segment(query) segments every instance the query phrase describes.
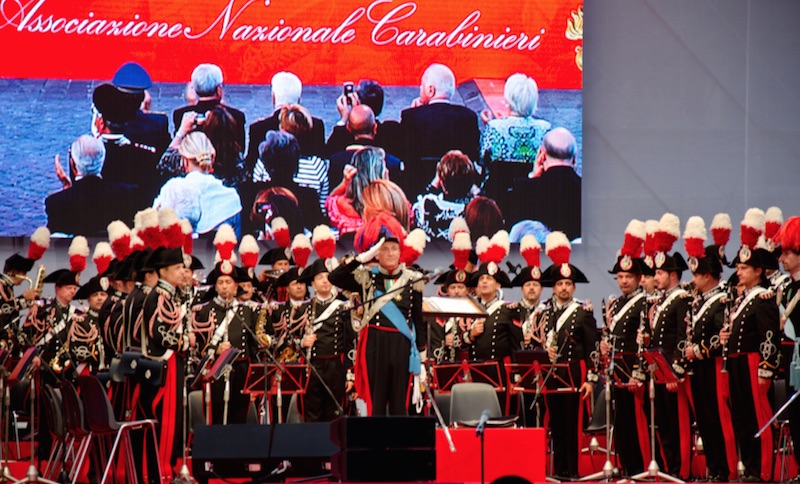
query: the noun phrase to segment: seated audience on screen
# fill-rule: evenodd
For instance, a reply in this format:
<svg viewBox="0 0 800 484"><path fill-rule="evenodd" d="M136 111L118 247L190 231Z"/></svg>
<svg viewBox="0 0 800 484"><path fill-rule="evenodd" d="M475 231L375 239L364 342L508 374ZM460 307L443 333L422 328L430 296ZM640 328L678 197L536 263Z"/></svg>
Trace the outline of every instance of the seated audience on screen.
<svg viewBox="0 0 800 484"><path fill-rule="evenodd" d="M152 100L149 90L152 86L152 80L148 72L139 64L135 62L126 62L115 73L111 82L118 90L125 94L130 102L139 106L134 118L125 123L122 133L133 142L151 146L159 153L163 152L170 143L169 121L165 113L151 112Z"/></svg>
<svg viewBox="0 0 800 484"><path fill-rule="evenodd" d="M276 131L280 129L280 114L283 107L294 104L300 104L302 89L302 82L295 74L288 72L278 72L271 79L271 99L274 113L269 117L260 119L249 126L249 137L250 143L247 153L246 160L248 168L254 167L259 155L259 144L264 141L267 131ZM301 157L309 157L316 155L326 159L325 140L325 131L324 122L319 118L312 116L311 130L297 137L301 151Z"/></svg>
<svg viewBox="0 0 800 484"><path fill-rule="evenodd" d="M352 165L346 165L343 180L332 192L326 203L327 211L331 227L338 230L340 240L344 235L353 233L364 223L362 218L364 206L363 192L371 182L378 179L387 178L388 174L386 167L383 149L374 147L362 147L353 154Z"/></svg>
<svg viewBox="0 0 800 484"><path fill-rule="evenodd" d="M514 179L526 176L535 160L537 152L544 135L550 128L550 122L534 117L538 103L538 88L536 82L526 75L517 73L508 78L504 87L504 97L510 108L509 116L501 119L493 119L489 121L483 133L482 144L482 164L486 169L485 174L486 178L483 184L483 193L496 201L502 211L510 215L518 199L512 190Z"/></svg>
<svg viewBox="0 0 800 484"><path fill-rule="evenodd" d="M192 131L181 140L179 150L182 160L185 176L172 178L162 187L159 195L153 202L153 208L173 208L179 218L189 218L195 232L202 235L213 231L224 223L231 225L237 233L241 235L241 214L242 206L240 198L235 189L223 186L222 181L213 175L216 152L209 138L202 131ZM193 189L196 195L196 207L186 210L187 194L191 194ZM192 215L192 210L200 213L196 217Z"/></svg>
<svg viewBox="0 0 800 484"><path fill-rule="evenodd" d="M318 192L320 208L324 213L324 203L330 192L330 184L328 178L329 161L316 155L301 156L298 163L298 170L293 179L298 185L314 189ZM299 140L309 135L313 129L313 118L306 108L298 104L290 104L281 108L279 115L280 130L291 134Z"/></svg>
<svg viewBox="0 0 800 484"><path fill-rule="evenodd" d="M101 175L106 181L125 184L133 190L133 195L124 199L118 199L117 203L126 204L135 211L147 207L166 178L158 176L156 166L160 155L154 147L133 142L124 135L124 124L135 118L139 106L129 102L129 96L110 84L103 84L96 87L93 93L92 132L101 139L104 144L106 153Z"/></svg>
<svg viewBox="0 0 800 484"><path fill-rule="evenodd" d="M135 214L135 207L128 203L116 203L132 196L132 189L127 185L105 180L101 175L105 159L106 151L103 141L87 134L79 137L71 144L69 164L76 180L71 183L62 170L58 170L65 188L48 196L45 200L45 212L47 216L47 228L54 233L61 233L69 235L104 236L109 223L115 220L131 220ZM56 154L55 164L60 168L59 158Z"/></svg>
<svg viewBox="0 0 800 484"><path fill-rule="evenodd" d="M432 64L424 72L421 80L419 97L413 101L412 106L401 113L401 128L404 151L399 154L409 173L415 173L413 179L409 181L407 195L413 199L424 190L425 186L434 175L436 165L444 154L452 150L460 150L472 160L478 160L480 137L477 113L453 102L456 88L455 76L449 67L441 64Z"/></svg>
<svg viewBox="0 0 800 484"><path fill-rule="evenodd" d="M347 130L354 135L353 143L347 146L343 150L331 155L328 176L332 187L336 187L342 182L345 165L352 165L352 157L356 151L365 146L379 146L374 143L378 126L372 110L368 105L355 105L349 112L347 123ZM402 187L403 181L404 166L401 160L384 149L386 166L388 170L390 179Z"/></svg>
<svg viewBox="0 0 800 484"><path fill-rule="evenodd" d="M223 102L224 91L223 84L223 73L219 66L207 63L198 65L191 74L191 84L198 101L173 110L173 121L176 133L180 126L185 112L195 112L203 116L208 111L223 103L236 122L236 134L229 142L235 141L243 151L245 146L245 132L246 120L243 112ZM187 99L191 99L190 95L187 91Z"/></svg>
<svg viewBox="0 0 800 484"><path fill-rule="evenodd" d="M293 135L283 131L268 131L264 140L259 147L260 155L253 173L253 182L239 189L245 206L251 206L258 192L271 187L283 187L289 190L296 198L303 215L304 227L310 231L317 225L325 222L319 203L318 192L312 188L299 185L296 180L301 152L299 142ZM261 227L251 227L247 229L261 230Z"/></svg>
<svg viewBox="0 0 800 484"><path fill-rule="evenodd" d="M289 228L291 237L303 232L304 225L302 213L298 204L297 197L289 190L283 187L272 187L258 192L250 211L250 219L253 225L260 227L255 234L258 240L274 240L271 229L272 220L281 216L286 222Z"/></svg>
<svg viewBox="0 0 800 484"><path fill-rule="evenodd" d="M376 179L369 184L364 190L363 195L363 219L364 223L368 222L378 214L382 212L389 212L397 219L407 232L409 228L410 216L410 204L403 191L398 185L387 179Z"/></svg>
<svg viewBox="0 0 800 484"><path fill-rule="evenodd" d="M577 143L573 134L565 128L557 127L547 133L544 137L536 159L535 168L531 174L532 178L516 178L513 184L513 193L518 200L525 200L526 204L515 204L511 220L522 220L527 219L540 221L551 230L563 231L571 241L580 237L581 217L580 211L581 203L581 178L575 170Z"/></svg>
<svg viewBox="0 0 800 484"><path fill-rule="evenodd" d="M489 198L482 196L477 196L468 203L465 209L464 216L466 223L470 230L470 236L474 241L483 236L490 237L500 230L505 229L505 224L503 214L495 201Z"/></svg>
<svg viewBox="0 0 800 484"><path fill-rule="evenodd" d="M234 117L225 105L217 105L206 112L205 118L192 111L184 113L180 126L177 130L173 142L164 153L158 163L158 170L161 175L169 177L184 175L182 159L179 151L180 141L189 133L196 130L202 131L209 139L214 147L217 154L215 158L213 175L222 180L224 185L235 188L247 179L247 174L242 154L237 139L238 126Z"/></svg>
<svg viewBox="0 0 800 484"><path fill-rule="evenodd" d="M364 105L370 107L376 119L376 131L373 141L368 144L383 148L389 153L401 153L400 128L400 123L393 120L378 120L384 105L384 90L376 80L361 80L356 87L354 92L347 97L343 94L338 97L336 104L340 116L340 120L333 129L327 141L327 151L331 154L343 151L350 145L356 143L356 135L348 124L349 115L352 108L359 105Z"/></svg>
<svg viewBox="0 0 800 484"><path fill-rule="evenodd" d="M450 221L457 217L463 217L466 205L474 196L473 191L478 178L474 165L467 155L457 150L453 150L444 155L437 166L436 176L429 186L428 193L419 197L412 207L413 221L415 226L424 230L429 237L436 238L448 238Z"/></svg>
<svg viewBox="0 0 800 484"><path fill-rule="evenodd" d="M488 121L482 137L481 151L485 166L490 166L492 161L533 163L544 135L552 125L547 121L534 116L537 110L539 96L538 87L534 79L520 73L515 73L506 80L504 87L504 97L510 109L508 117Z"/></svg>

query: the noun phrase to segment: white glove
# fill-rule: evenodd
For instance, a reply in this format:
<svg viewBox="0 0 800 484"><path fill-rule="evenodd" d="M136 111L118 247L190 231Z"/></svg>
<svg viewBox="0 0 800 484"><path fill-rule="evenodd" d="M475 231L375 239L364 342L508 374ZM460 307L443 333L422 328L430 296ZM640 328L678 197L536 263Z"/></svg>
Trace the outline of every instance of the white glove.
<svg viewBox="0 0 800 484"><path fill-rule="evenodd" d="M419 378L420 383L424 385L427 381L427 376L428 378L426 366L424 363L421 363Z"/></svg>
<svg viewBox="0 0 800 484"><path fill-rule="evenodd" d="M360 263L365 264L373 260L379 251L381 247L385 240L385 238L381 238L377 243L364 252L357 255L356 258Z"/></svg>

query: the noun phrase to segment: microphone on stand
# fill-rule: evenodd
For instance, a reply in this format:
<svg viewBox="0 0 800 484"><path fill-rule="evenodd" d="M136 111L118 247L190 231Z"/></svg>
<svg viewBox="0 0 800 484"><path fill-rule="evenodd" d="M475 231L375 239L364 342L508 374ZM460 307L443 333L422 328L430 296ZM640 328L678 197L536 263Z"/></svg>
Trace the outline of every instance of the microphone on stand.
<svg viewBox="0 0 800 484"><path fill-rule="evenodd" d="M481 414L480 420L476 428L476 436L480 437L484 433L485 427L489 419L489 410L485 408Z"/></svg>

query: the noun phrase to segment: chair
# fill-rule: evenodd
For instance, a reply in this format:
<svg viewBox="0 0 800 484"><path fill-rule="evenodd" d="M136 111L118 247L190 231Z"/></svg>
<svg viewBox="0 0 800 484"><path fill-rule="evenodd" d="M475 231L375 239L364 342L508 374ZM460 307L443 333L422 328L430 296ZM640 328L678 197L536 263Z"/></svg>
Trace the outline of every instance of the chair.
<svg viewBox="0 0 800 484"><path fill-rule="evenodd" d="M43 404L42 409L47 412L45 416L53 440L46 468L43 474L44 478L52 478L55 474L63 453L65 452L66 446L67 435L64 423L64 415L62 409L62 400L60 390L54 388L46 383L42 392Z"/></svg>
<svg viewBox="0 0 800 484"><path fill-rule="evenodd" d="M504 427L513 426L518 417L506 417L502 415L500 404L494 387L486 383L466 382L453 385L451 391L450 414L450 421L455 428L460 425L471 427L477 426L484 410L488 410L489 418L487 426Z"/></svg>
<svg viewBox="0 0 800 484"><path fill-rule="evenodd" d="M793 457L793 443L789 427L788 413L784 412L777 420L779 427L779 431L777 435L777 441L774 447L774 462L779 463L779 469L778 482L784 482L788 480L789 470L789 462ZM774 392L775 408L777 409L784 405L788 400L789 396L789 388L785 379L779 379L774 382Z"/></svg>
<svg viewBox="0 0 800 484"><path fill-rule="evenodd" d="M601 452L605 453L607 449L600 447L596 435L606 435L606 408L605 395L606 389L603 387L597 395L593 409L591 420L588 425L584 430L584 434L592 437L588 448L581 448L581 453L587 453L593 454L596 452ZM611 447L613 439L613 420L612 426L608 434L609 438L606 445ZM613 449L611 454L614 454Z"/></svg>
<svg viewBox="0 0 800 484"><path fill-rule="evenodd" d="M82 403L76 389L70 381L64 380L59 385L61 393L64 415L64 422L66 431L72 438L70 445L72 448L77 442L73 460L74 464L70 470L69 477L74 479L76 475L80 472L80 467L78 463L83 461L85 455L88 450L89 442L90 432L84 421L84 411Z"/></svg>
<svg viewBox="0 0 800 484"><path fill-rule="evenodd" d="M163 481L161 462L157 450L158 446L154 420L142 420L119 422L114 416L113 409L103 384L94 376L78 376L78 383L80 390L80 396L84 406L86 423L91 433L89 437L89 446L94 437L114 437L114 442L111 450L107 458L107 463L100 484L104 484L107 480L114 462L114 456L119 446L125 447L126 455L127 475L134 479L137 473L134 463L130 435L131 430L142 429L146 432L149 428L153 446L156 450L155 454L157 461L159 476L159 482ZM80 469L81 461L77 468Z"/></svg>

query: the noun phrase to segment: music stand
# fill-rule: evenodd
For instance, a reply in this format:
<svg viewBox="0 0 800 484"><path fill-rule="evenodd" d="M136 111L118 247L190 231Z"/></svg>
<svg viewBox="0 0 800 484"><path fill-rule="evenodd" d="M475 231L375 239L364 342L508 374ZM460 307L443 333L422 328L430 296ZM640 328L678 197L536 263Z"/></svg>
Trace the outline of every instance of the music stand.
<svg viewBox="0 0 800 484"><path fill-rule="evenodd" d="M238 348L231 347L227 349L216 358L211 366L205 374L201 376L206 387L208 402L208 394L210 394L210 385L218 380L227 376L231 370L231 365L241 352ZM226 377L224 392L223 425L227 424L227 420L228 406L230 394L230 381ZM209 410L209 415L212 413Z"/></svg>
<svg viewBox="0 0 800 484"><path fill-rule="evenodd" d="M457 383L470 382L486 383L492 386L496 392L501 392L505 391L505 386L501 380L501 376L499 362L495 361L472 361L464 360L460 363L431 365L434 383L439 392L443 394L450 393L453 385Z"/></svg>
<svg viewBox="0 0 800 484"><path fill-rule="evenodd" d="M266 388L269 393L263 397L266 399L272 395L276 396L278 411L278 423L282 423L282 394L289 394L305 395L309 381L309 365L301 363L286 363L280 364L268 363L265 382L264 363L256 363L249 366L243 393L258 396L264 394Z"/></svg>
<svg viewBox="0 0 800 484"><path fill-rule="evenodd" d="M666 356L661 348L653 348L643 352L644 358L648 365L648 371L650 375L649 391L650 407L650 414L651 460L646 471L631 477L632 480L651 479L660 479L681 484L685 484L682 480L665 473L661 472L655 458L655 423L654 418L655 384L657 379L659 384L678 383L678 378L673 369Z"/></svg>

